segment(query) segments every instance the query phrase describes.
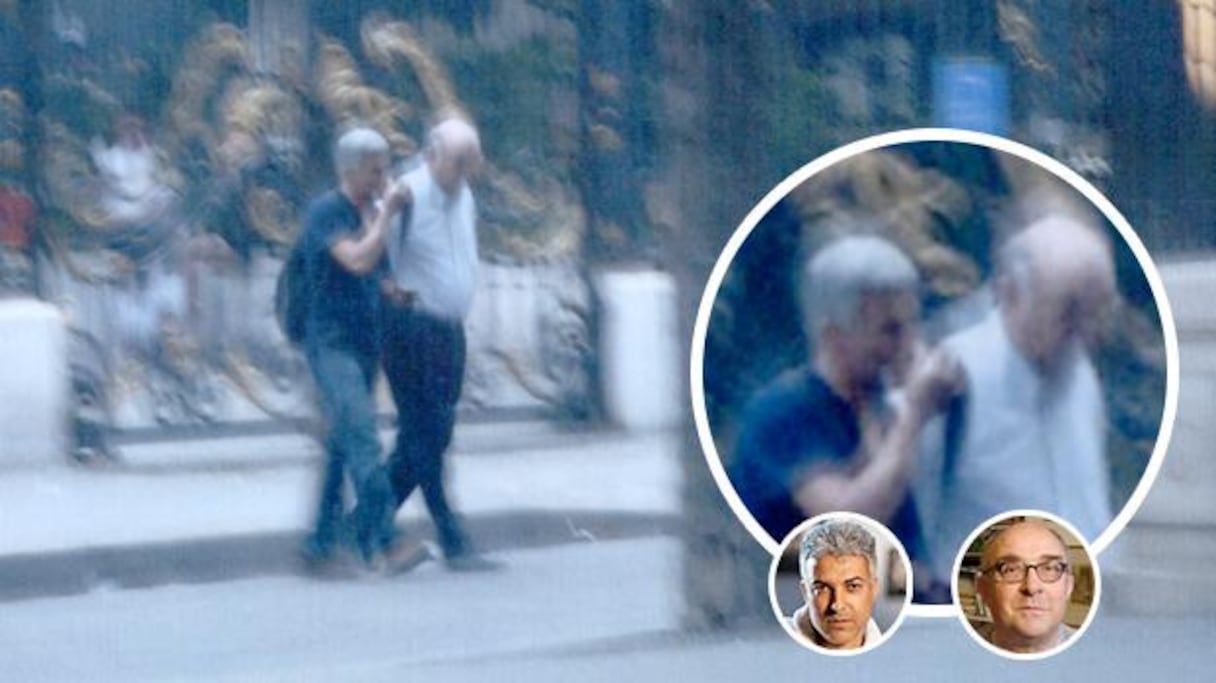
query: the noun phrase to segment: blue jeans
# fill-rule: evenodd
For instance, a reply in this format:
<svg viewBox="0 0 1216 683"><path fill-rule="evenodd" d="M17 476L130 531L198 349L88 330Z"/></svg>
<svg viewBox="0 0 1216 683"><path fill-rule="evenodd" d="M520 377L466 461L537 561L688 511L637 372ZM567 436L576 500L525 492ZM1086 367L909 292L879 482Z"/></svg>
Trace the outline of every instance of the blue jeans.
<svg viewBox="0 0 1216 683"><path fill-rule="evenodd" d="M357 497L357 504L351 516L357 547L366 561L383 552L392 544L394 533L393 520L392 489L381 461L373 399L376 358L345 349L316 345L308 347L306 355L317 387L321 411L325 424L326 458L322 475L317 514L310 550L319 557L328 557L339 542L344 518L342 495L344 475L349 476Z"/></svg>

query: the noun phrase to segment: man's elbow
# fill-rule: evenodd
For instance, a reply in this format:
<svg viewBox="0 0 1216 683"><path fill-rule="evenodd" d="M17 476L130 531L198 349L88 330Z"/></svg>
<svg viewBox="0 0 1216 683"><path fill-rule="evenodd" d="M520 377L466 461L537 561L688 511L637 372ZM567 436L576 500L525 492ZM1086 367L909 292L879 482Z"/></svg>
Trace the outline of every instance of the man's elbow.
<svg viewBox="0 0 1216 683"><path fill-rule="evenodd" d="M334 248L331 253L334 261L345 270L355 275L362 276L367 275L373 271L377 265L378 261L354 252L351 250L339 248Z"/></svg>
<svg viewBox="0 0 1216 683"><path fill-rule="evenodd" d="M345 265L346 269L354 275L363 276L369 275L375 270L376 262L371 260L354 259Z"/></svg>

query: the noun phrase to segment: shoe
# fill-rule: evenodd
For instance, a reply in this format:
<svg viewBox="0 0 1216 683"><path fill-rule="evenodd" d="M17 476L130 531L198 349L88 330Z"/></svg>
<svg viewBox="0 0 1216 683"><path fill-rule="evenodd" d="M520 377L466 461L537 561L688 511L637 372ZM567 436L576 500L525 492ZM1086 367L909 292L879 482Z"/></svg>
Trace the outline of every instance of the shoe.
<svg viewBox="0 0 1216 683"><path fill-rule="evenodd" d="M304 574L309 577L319 580L344 580L356 578L357 574L356 569L343 554L334 552L322 553L306 550L300 553L301 566Z"/></svg>
<svg viewBox="0 0 1216 683"><path fill-rule="evenodd" d="M461 553L445 558L444 562L447 569L457 572L480 572L497 571L506 567L502 562L488 558L482 555L474 553Z"/></svg>
<svg viewBox="0 0 1216 683"><path fill-rule="evenodd" d="M434 557L428 545L415 541L403 541L395 544L388 550L384 557L385 561L385 574L390 575L397 575L407 573Z"/></svg>

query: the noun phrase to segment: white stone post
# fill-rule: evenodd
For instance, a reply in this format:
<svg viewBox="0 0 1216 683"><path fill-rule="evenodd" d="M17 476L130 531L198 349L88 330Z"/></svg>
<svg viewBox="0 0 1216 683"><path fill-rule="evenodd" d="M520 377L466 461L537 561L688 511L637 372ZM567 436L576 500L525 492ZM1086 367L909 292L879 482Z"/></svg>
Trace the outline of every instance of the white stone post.
<svg viewBox="0 0 1216 683"><path fill-rule="evenodd" d="M594 279L601 306L599 323L600 365L604 405L608 419L617 425L634 432L654 431L674 427L680 420L685 399L680 392L680 376L686 369L686 362L679 357L677 293L674 279L668 274L650 270L618 270L601 272Z"/></svg>
<svg viewBox="0 0 1216 683"><path fill-rule="evenodd" d="M62 463L67 452L69 395L66 327L62 312L54 306L32 299L0 300L0 466Z"/></svg>
<svg viewBox="0 0 1216 683"><path fill-rule="evenodd" d="M1216 614L1216 478L1216 461L1212 458L1216 435L1216 276L1216 260L1167 264L1159 268L1170 300L1179 338L1180 381L1177 414L1170 447L1158 476L1143 505L1109 551L1101 557L1104 580L1104 603L1117 613L1153 615Z"/></svg>

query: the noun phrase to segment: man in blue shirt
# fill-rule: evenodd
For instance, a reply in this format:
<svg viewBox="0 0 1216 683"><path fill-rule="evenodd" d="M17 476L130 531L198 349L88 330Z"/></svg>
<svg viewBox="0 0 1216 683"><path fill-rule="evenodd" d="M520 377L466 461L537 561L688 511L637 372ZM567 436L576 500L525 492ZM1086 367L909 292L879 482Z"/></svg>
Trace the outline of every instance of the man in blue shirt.
<svg viewBox="0 0 1216 683"><path fill-rule="evenodd" d="M333 561L344 514L342 491L344 475L349 475L358 499L352 518L356 545L364 561L373 567L383 563L393 540L392 489L381 461L372 390L379 356L378 318L381 300L379 281L384 272L384 237L388 224L405 204L407 193L397 184L385 191L390 149L382 135L368 129L354 129L341 136L335 148L335 164L340 186L314 200L307 208L302 235L305 271L311 297L303 347L317 387L321 411L326 427L326 456L315 528L306 549L306 559L316 568Z"/></svg>
<svg viewBox="0 0 1216 683"><path fill-rule="evenodd" d="M731 483L753 517L778 543L802 520L827 512L848 511L864 514L887 525L901 539L913 561L924 560L917 513L909 488L921 428L959 389L962 374L953 358L945 354L917 352L915 332L920 319L918 273L906 256L890 243L873 235L840 238L816 253L803 272L804 318L814 344L812 364L788 372L760 391L745 410L730 472ZM902 383L901 401L890 400L887 384Z"/></svg>

